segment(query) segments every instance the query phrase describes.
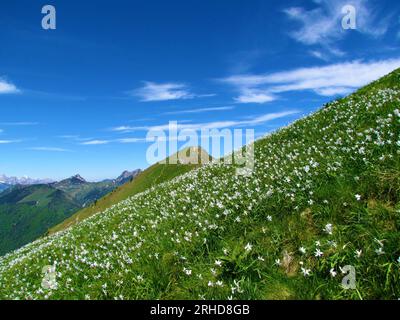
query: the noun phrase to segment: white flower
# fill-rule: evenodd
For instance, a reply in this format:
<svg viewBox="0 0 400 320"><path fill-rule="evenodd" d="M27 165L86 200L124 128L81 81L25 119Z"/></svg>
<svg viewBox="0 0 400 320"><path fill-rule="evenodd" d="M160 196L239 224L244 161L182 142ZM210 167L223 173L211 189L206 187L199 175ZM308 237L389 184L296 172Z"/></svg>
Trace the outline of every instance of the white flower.
<svg viewBox="0 0 400 320"><path fill-rule="evenodd" d="M362 254L362 250L356 250L355 253L356 253L356 257L359 258L360 258Z"/></svg>
<svg viewBox="0 0 400 320"><path fill-rule="evenodd" d="M279 266L281 265L281 260L280 259L276 259L275 262L276 265Z"/></svg>
<svg viewBox="0 0 400 320"><path fill-rule="evenodd" d="M305 254L306 253L306 249L304 247L300 247L299 250L302 254Z"/></svg>
<svg viewBox="0 0 400 320"><path fill-rule="evenodd" d="M216 260L215 263L216 266L221 267L222 265L222 261L218 260Z"/></svg>
<svg viewBox="0 0 400 320"><path fill-rule="evenodd" d="M382 248L381 246L379 249L375 250L375 251L377 255L381 255L385 254L385 253Z"/></svg>
<svg viewBox="0 0 400 320"><path fill-rule="evenodd" d="M265 260L262 256L258 256L258 260L261 261L265 261Z"/></svg>
<svg viewBox="0 0 400 320"><path fill-rule="evenodd" d="M397 261L400 265L400 255L399 258L398 257Z"/></svg>
<svg viewBox="0 0 400 320"><path fill-rule="evenodd" d="M249 243L248 242L244 249L247 251L245 252L250 252L251 251L253 246Z"/></svg>
<svg viewBox="0 0 400 320"><path fill-rule="evenodd" d="M356 193L355 197L357 201L360 201L361 199L361 195L357 194Z"/></svg>
<svg viewBox="0 0 400 320"><path fill-rule="evenodd" d="M321 251L319 251L321 250L317 248L314 254L315 254L315 257L319 257L323 256L323 252Z"/></svg>
<svg viewBox="0 0 400 320"><path fill-rule="evenodd" d="M268 215L267 218L267 220L271 222L272 220L272 216Z"/></svg>
<svg viewBox="0 0 400 320"><path fill-rule="evenodd" d="M208 282L208 287L213 287L214 285L215 284L211 281Z"/></svg>
<svg viewBox="0 0 400 320"><path fill-rule="evenodd" d="M331 270L330 268L330 273L331 277L336 277L337 273L334 269L333 267Z"/></svg>
<svg viewBox="0 0 400 320"><path fill-rule="evenodd" d="M320 243L320 241L315 241L315 244L318 248L321 244Z"/></svg>
<svg viewBox="0 0 400 320"><path fill-rule="evenodd" d="M311 272L311 270L309 269L303 268L302 266L301 270L304 276L307 277L305 276L310 276Z"/></svg>
<svg viewBox="0 0 400 320"><path fill-rule="evenodd" d="M216 282L216 284L217 286L222 287L223 286L223 282L219 280L219 281Z"/></svg>
<svg viewBox="0 0 400 320"><path fill-rule="evenodd" d="M186 275L190 276L192 274L192 270L184 268L183 270Z"/></svg>
<svg viewBox="0 0 400 320"><path fill-rule="evenodd" d="M330 235L332 235L333 231L333 225L330 223L326 224L326 225L324 229L324 231Z"/></svg>

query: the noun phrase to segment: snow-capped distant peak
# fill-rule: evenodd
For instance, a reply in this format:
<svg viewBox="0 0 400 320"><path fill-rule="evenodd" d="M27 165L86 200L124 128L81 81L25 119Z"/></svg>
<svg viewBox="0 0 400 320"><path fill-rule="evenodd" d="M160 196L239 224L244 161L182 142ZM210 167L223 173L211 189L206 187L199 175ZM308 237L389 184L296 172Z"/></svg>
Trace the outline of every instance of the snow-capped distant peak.
<svg viewBox="0 0 400 320"><path fill-rule="evenodd" d="M25 185L42 184L46 184L52 182L52 180L48 179L34 179L26 176L20 177L9 177L3 174L1 175L0 176L0 183L11 185Z"/></svg>

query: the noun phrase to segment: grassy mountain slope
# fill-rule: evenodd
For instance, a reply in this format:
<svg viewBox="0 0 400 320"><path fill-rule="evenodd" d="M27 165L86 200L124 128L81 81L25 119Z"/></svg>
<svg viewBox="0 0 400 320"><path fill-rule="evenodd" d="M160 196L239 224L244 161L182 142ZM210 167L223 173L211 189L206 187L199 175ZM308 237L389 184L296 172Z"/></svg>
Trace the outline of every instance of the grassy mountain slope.
<svg viewBox="0 0 400 320"><path fill-rule="evenodd" d="M59 190L63 191L75 200L82 207L89 205L106 194L110 192L118 186L113 180L109 180L98 182L88 182L78 175L52 184L50 185Z"/></svg>
<svg viewBox="0 0 400 320"><path fill-rule="evenodd" d="M49 227L53 226L63 220L79 208L79 205L70 197L62 191L55 189L48 185L35 185L33 186L18 186L5 191L0 196L0 255L20 247L36 239L44 234Z"/></svg>
<svg viewBox="0 0 400 320"><path fill-rule="evenodd" d="M110 180L99 182L88 182L78 175L58 182L48 184L28 185L19 185L13 186L3 191L0 195L0 255L16 249L46 234L49 228L53 227L66 219L86 205L91 203L114 189L125 180L119 178L115 180Z"/></svg>
<svg viewBox="0 0 400 320"><path fill-rule="evenodd" d="M252 177L235 176L235 168L218 164L207 165L121 202L62 233L37 241L0 259L0 298L43 299L141 299L145 298L160 299L228 299L363 299L370 298L397 299L400 295L400 202L400 140L400 71L397 71L344 99L330 103L319 111L255 143L256 167ZM340 270L348 264L355 268L357 284L356 289L344 290L341 285L343 276ZM45 265L53 265L58 273L52 289L41 289L42 270Z"/></svg>
<svg viewBox="0 0 400 320"><path fill-rule="evenodd" d="M133 180L117 188L90 206L79 211L58 225L49 230L49 234L53 234L60 231L64 230L69 227L80 222L96 213L100 212L134 195L144 191L156 185L172 179L176 177L192 170L198 166L196 165L180 164L175 165L159 164L155 164L141 173Z"/></svg>

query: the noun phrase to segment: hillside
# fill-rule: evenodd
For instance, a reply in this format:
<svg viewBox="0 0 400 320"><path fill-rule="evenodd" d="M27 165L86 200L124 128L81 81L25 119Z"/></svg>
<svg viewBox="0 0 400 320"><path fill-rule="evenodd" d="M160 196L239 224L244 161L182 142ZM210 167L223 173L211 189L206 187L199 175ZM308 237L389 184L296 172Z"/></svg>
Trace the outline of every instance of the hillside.
<svg viewBox="0 0 400 320"><path fill-rule="evenodd" d="M75 224L80 222L96 213L100 212L134 195L144 191L156 185L170 180L176 177L192 170L198 167L198 165L184 164L170 165L157 163L137 175L135 179L124 184L91 205L79 211L58 225L49 229L49 235L63 230ZM168 159L166 159L166 163L168 163Z"/></svg>
<svg viewBox="0 0 400 320"><path fill-rule="evenodd" d="M49 227L53 226L68 217L80 207L73 199L63 192L48 185L35 185L31 186L18 186L7 190L0 195L0 240L0 255L20 247L36 239L44 234Z"/></svg>
<svg viewBox="0 0 400 320"><path fill-rule="evenodd" d="M63 191L74 199L78 203L80 204L80 207L85 207L91 204L103 196L107 194L113 190L117 187L125 183L125 180L119 177L114 180L106 180L98 182L88 182L78 174L74 176L55 183L51 184L51 186L59 190ZM138 172L132 177L134 178Z"/></svg>
<svg viewBox="0 0 400 320"><path fill-rule="evenodd" d="M141 170L137 170L132 172L125 172L120 176L113 180L107 180L99 182L88 182L79 175L57 182L46 184L22 185L10 186L0 194L0 255L7 253L35 240L47 233L48 229L62 222L76 212L95 201L124 183L129 178L134 179Z"/></svg>
<svg viewBox="0 0 400 320"><path fill-rule="evenodd" d="M400 170L399 136L400 132L400 69L346 98L328 104L319 111L255 142L256 163L254 175L243 177L235 175L235 167L213 163L202 167L145 191L115 205L64 232L37 241L0 259L0 298L8 299L397 299L400 295ZM353 291L341 288L342 271L346 265L354 266L358 285ZM50 265L56 269L57 277L50 290L41 288L43 267Z"/></svg>

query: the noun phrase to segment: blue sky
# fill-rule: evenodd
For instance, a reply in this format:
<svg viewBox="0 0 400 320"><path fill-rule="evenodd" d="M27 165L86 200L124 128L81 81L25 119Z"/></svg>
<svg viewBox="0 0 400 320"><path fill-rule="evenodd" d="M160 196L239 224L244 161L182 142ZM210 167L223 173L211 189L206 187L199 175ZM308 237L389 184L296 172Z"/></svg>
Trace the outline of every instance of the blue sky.
<svg viewBox="0 0 400 320"><path fill-rule="evenodd" d="M400 66L400 4L397 0L313 1L216 0L126 1L56 1L17 0L0 2L0 174L59 179L78 173L91 180L115 177L124 169L147 168L146 151L150 144L144 141L148 129L176 121L184 128L253 128L258 136L276 129L319 108L323 103L346 94ZM57 11L57 30L41 29L41 7L46 4L54 5ZM348 3L356 8L357 30L344 30L341 25L343 15L341 8Z"/></svg>

